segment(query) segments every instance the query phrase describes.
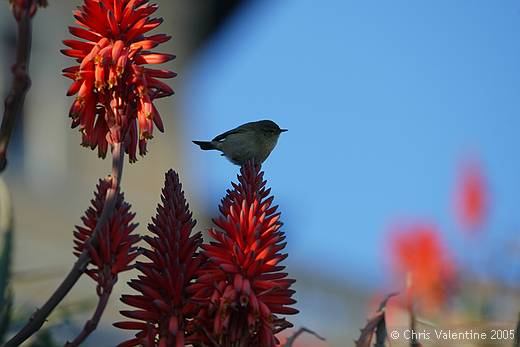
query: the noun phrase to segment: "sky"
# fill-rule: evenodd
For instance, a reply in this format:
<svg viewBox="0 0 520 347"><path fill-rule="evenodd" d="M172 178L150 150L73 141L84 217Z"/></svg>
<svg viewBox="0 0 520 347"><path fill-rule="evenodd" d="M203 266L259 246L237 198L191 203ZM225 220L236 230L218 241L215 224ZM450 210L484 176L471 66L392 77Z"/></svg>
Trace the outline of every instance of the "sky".
<svg viewBox="0 0 520 347"><path fill-rule="evenodd" d="M187 74L188 88L183 98L186 133L192 139L205 140L245 122L268 118L288 129L264 165L265 175L281 209L284 228L288 236L289 266L299 267L345 284L378 286L386 280L388 258L385 252L389 231L395 223L423 221L437 225L450 250L464 266L489 269L483 262L501 250L504 241L517 240L520 218L520 169L518 150L520 146L520 2L505 0L454 1L450 0L425 1L265 0L254 2L240 10L210 44L202 50ZM462 233L453 212L453 195L461 162L470 157L479 161L489 189L490 207L484 229L472 236ZM214 152L202 152L195 145L186 153L193 174L200 183L196 189L210 211L216 212L216 205L239 170ZM495 260L507 265L510 260Z"/></svg>

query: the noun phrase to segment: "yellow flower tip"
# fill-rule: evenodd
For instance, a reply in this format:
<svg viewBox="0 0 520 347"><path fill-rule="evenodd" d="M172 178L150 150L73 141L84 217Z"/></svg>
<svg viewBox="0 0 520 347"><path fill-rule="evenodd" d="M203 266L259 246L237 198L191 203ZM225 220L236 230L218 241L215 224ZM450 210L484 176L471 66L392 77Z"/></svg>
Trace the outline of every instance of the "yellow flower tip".
<svg viewBox="0 0 520 347"><path fill-rule="evenodd" d="M137 89L139 98L142 99L147 95L148 95L148 89L144 86L139 86Z"/></svg>
<svg viewBox="0 0 520 347"><path fill-rule="evenodd" d="M139 137L140 140L149 140L153 138L153 135L147 132L142 132Z"/></svg>

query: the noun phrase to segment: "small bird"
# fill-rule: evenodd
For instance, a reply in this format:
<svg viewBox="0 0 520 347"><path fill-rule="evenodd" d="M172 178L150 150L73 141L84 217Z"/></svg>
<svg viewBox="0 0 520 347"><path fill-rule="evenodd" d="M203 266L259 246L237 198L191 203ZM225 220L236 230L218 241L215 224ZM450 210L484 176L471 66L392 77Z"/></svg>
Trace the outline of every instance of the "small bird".
<svg viewBox="0 0 520 347"><path fill-rule="evenodd" d="M241 166L251 159L256 163L263 163L267 158L275 146L281 133L287 131L287 129L282 129L274 122L270 120L259 120L261 121L250 122L239 126L231 130L225 132L217 136L210 141L192 141L203 150L218 150L233 163Z"/></svg>

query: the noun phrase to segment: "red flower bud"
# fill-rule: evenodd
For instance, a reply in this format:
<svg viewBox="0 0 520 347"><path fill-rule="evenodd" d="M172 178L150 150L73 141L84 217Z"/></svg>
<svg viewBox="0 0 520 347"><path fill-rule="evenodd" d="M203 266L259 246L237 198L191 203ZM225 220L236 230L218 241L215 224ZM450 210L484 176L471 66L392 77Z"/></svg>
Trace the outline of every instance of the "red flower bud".
<svg viewBox="0 0 520 347"><path fill-rule="evenodd" d="M114 283L118 273L125 271L129 269L129 265L138 255L136 244L141 238L137 235L132 233L138 225L132 222L135 215L130 212L130 205L124 201L124 197L122 193L118 193L116 199L114 212L105 226L98 234L96 245L92 245L89 240L97 224L102 212L106 197L107 192L111 185L110 180L100 180L97 186L97 191L90 207L82 218L83 226L76 226L76 230L74 233L74 254L78 256L87 248L91 259L91 266L87 269L86 273L98 283L98 295L105 289L110 290ZM106 269L112 270L107 273Z"/></svg>
<svg viewBox="0 0 520 347"><path fill-rule="evenodd" d="M192 323L198 308L190 302L191 296L187 291L188 286L194 279L196 270L200 265L201 259L197 251L202 241L201 233L191 234L195 223L189 210L177 174L170 170L166 175L166 179L161 198L162 204L158 205L156 215L149 226L149 231L154 235L143 237L149 247L143 250L143 254L148 258L148 262L138 262L137 269L142 273L128 284L137 291L138 295L124 295L120 300L136 309L131 311L123 311L120 313L133 321L113 324L118 328L138 331L133 339L123 342L118 346L184 346L185 341L192 333ZM150 326L156 327L150 330Z"/></svg>

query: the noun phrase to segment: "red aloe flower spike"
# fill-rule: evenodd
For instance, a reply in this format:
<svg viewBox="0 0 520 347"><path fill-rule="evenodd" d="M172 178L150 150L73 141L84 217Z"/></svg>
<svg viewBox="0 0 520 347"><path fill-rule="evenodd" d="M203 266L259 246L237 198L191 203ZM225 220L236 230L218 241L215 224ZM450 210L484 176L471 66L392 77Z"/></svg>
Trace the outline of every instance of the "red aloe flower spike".
<svg viewBox="0 0 520 347"><path fill-rule="evenodd" d="M192 322L197 312L197 306L192 303L186 288L194 280L196 272L201 263L201 258L196 251L202 243L202 233L191 234L192 230L196 223L193 219L184 195L178 174L171 170L166 173L165 186L162 191L161 199L162 203L157 206L157 214L147 228L155 235L143 237L151 249L143 249L143 253L151 262L138 262L136 267L142 274L128 284L140 294L134 295L123 295L121 301L136 309L129 311L121 311L121 314L133 320L113 324L118 328L130 330L137 330L135 337L120 344L119 347L142 346L183 346L191 338Z"/></svg>
<svg viewBox="0 0 520 347"><path fill-rule="evenodd" d="M79 256L87 246L91 257L93 267L86 270L86 273L98 283L98 292L102 293L104 289L111 284L114 279L117 279L117 274L130 269L130 263L137 257L138 253L136 243L140 240L140 236L132 233L138 225L135 223L131 223L136 214L130 212L130 205L124 201L124 195L120 192L116 198L116 200L114 212L105 227L100 233L98 237L98 242L96 247L86 242L91 238L92 233L96 226L104 205L107 192L111 184L109 180L100 180L97 186L97 190L95 194L95 198L91 200L92 206L87 209L84 217L82 217L83 226L76 226L76 230L74 233L74 255Z"/></svg>
<svg viewBox="0 0 520 347"><path fill-rule="evenodd" d="M427 224L415 224L402 229L392 235L393 236L391 245L392 249L393 264L396 271L402 276L406 277L407 285L407 298L408 302L417 301L427 309L438 309L446 300L456 278L455 266L452 259L444 245L441 241L440 236L436 228Z"/></svg>
<svg viewBox="0 0 520 347"><path fill-rule="evenodd" d="M489 198L485 178L480 164L476 161L472 161L463 165L461 172L456 192L455 200L457 216L460 223L467 231L475 231L482 227L486 218L488 203Z"/></svg>
<svg viewBox="0 0 520 347"><path fill-rule="evenodd" d="M77 226L74 235L74 254L79 257L85 249L88 249L91 260L89 268L85 271L97 284L97 292L99 299L97 307L92 317L86 324L78 336L71 342L67 342L66 347L79 346L96 327L103 313L119 273L130 269L131 264L138 254L136 243L140 240L140 236L132 233L137 227L137 223L131 223L136 214L130 212L130 205L124 201L123 193L118 193L115 199L114 211L105 226L99 232L96 245L91 244L90 240L103 210L107 193L111 186L111 180L99 180L95 194L95 198L91 200L92 206L88 208L82 220L84 226Z"/></svg>
<svg viewBox="0 0 520 347"><path fill-rule="evenodd" d="M279 253L284 247L284 234L281 230L280 213L276 213L277 206L272 207L273 197L269 195L271 190L265 188L266 183L260 166L250 162L241 168L241 173L238 177L239 184L233 184L234 189L228 191L220 206L221 216L213 221L222 231L213 229L209 232L214 241L202 246L207 263L198 273L198 279L190 288L194 293L195 299L203 304L196 321L203 327L204 334L199 334L198 338L205 342L218 341L219 346L231 346L270 347L279 344L275 334L293 325L279 315L295 314L299 311L291 307L296 302L292 297L294 291L288 288L296 281L287 278L287 273L281 272L285 267L277 265L288 255Z"/></svg>
<svg viewBox="0 0 520 347"><path fill-rule="evenodd" d="M86 0L73 14L81 28L70 26L69 30L74 36L87 41L73 40L62 41L70 49L63 49L62 53L75 59L80 65L63 70L63 75L74 80L66 95L78 95L69 110L73 129L79 125L82 133L82 144L93 149L98 148L98 156L105 158L109 143L122 142L131 163L137 160L136 153L139 144L139 154L145 156L147 141L153 137L153 123L162 132L162 121L153 103L155 99L172 95L174 90L156 78L172 78L176 76L172 71L150 69L140 66L144 64L161 64L174 59L173 55L147 51L169 40L169 36L161 34L145 36L145 34L159 26L163 19L149 17L157 10L157 6L149 3L148 0Z"/></svg>

